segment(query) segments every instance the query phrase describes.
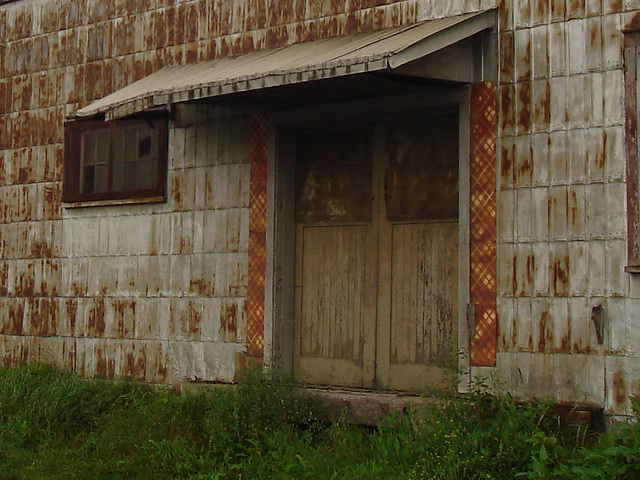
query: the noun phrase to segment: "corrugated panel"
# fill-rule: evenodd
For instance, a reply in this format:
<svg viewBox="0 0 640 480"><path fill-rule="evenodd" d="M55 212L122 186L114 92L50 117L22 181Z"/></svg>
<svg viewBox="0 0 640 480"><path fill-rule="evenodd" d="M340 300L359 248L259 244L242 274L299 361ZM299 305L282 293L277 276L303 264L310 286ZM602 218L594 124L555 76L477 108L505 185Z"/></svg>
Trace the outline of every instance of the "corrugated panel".
<svg viewBox="0 0 640 480"><path fill-rule="evenodd" d="M493 11L468 14L383 30L298 44L277 49L254 52L235 58L229 57L195 64L165 68L77 111L71 118L90 117L103 112L108 120L158 106L186 101L346 75L396 68L406 63L423 57L475 34L493 25L495 16Z"/></svg>

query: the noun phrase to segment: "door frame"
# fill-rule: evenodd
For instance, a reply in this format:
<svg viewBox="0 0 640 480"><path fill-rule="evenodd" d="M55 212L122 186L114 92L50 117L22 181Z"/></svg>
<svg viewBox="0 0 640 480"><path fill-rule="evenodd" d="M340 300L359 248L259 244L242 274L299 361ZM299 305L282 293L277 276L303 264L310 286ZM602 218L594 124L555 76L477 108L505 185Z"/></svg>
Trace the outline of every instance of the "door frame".
<svg viewBox="0 0 640 480"><path fill-rule="evenodd" d="M470 139L470 90L468 86L455 86L449 89L380 99L349 102L293 109L270 114L267 179L267 212L264 338L265 342L265 365L284 375L290 375L293 369L294 325L295 318L294 303L295 245L296 234L295 224L295 139L297 130L318 126L385 121L428 114L430 108L457 107L459 122L459 216L458 251L458 372L458 390L465 391L469 381L469 361L470 327L467 318L467 306L469 302L469 263Z"/></svg>

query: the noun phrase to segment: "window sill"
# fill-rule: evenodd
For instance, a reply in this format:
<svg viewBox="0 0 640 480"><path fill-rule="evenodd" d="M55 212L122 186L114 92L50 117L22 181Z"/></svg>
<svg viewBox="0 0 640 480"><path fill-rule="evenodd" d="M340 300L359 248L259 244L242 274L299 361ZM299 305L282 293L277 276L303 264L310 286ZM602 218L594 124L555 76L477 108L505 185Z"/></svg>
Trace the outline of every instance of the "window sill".
<svg viewBox="0 0 640 480"><path fill-rule="evenodd" d="M626 266L625 268L625 272L633 274L640 274L640 266Z"/></svg>
<svg viewBox="0 0 640 480"><path fill-rule="evenodd" d="M68 209L111 206L130 205L158 203L162 203L166 201L165 197L161 196L155 197L133 198L123 199L101 200L70 202L63 202L61 207Z"/></svg>

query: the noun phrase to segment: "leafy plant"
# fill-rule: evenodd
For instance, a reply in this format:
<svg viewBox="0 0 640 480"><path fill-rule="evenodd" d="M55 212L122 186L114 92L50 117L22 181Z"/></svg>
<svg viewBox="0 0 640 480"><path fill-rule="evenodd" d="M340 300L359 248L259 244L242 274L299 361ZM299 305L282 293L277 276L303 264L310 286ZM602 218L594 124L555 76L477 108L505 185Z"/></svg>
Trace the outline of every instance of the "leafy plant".
<svg viewBox="0 0 640 480"><path fill-rule="evenodd" d="M495 397L480 385L471 395L442 395L425 397L425 404L403 416L392 417L379 428L355 426L345 416L331 423L318 420L318 407L309 395L302 395L292 384L252 371L240 385L213 389L201 395L179 395L129 382L89 381L41 366L26 366L0 369L0 476L13 479L181 479L204 480L251 479L339 479L343 480L418 479L613 479L640 479L640 424L621 425L586 445L580 436L565 437L557 431L555 421L547 412L547 404L517 404L507 397Z"/></svg>

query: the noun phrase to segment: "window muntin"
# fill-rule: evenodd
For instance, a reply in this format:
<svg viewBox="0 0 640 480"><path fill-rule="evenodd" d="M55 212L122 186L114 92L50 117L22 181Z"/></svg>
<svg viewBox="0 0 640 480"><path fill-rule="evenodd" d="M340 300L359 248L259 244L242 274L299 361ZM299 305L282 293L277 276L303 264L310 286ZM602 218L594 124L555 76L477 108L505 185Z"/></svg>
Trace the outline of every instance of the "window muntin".
<svg viewBox="0 0 640 480"><path fill-rule="evenodd" d="M141 120L118 120L110 122L72 122L67 124L64 201L70 202L164 196L166 183L167 121L163 118L154 118Z"/></svg>

